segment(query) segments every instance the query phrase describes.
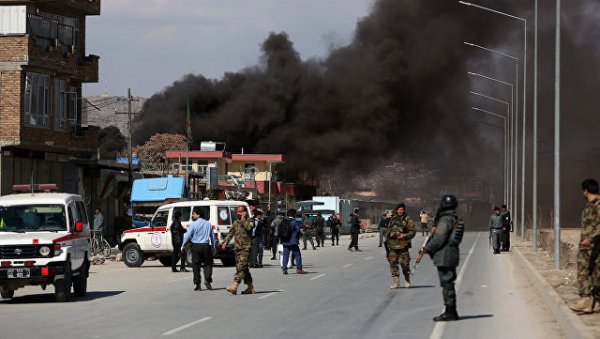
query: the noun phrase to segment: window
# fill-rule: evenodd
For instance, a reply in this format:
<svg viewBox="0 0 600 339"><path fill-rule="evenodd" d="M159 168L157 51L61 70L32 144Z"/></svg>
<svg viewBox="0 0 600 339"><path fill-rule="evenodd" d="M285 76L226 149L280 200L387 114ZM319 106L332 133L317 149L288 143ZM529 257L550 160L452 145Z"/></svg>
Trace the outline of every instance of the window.
<svg viewBox="0 0 600 339"><path fill-rule="evenodd" d="M0 7L0 35L19 34L26 34L26 6L8 6L4 5Z"/></svg>
<svg viewBox="0 0 600 339"><path fill-rule="evenodd" d="M76 134L78 124L78 95L75 87L70 87L68 92L66 92L66 108L67 120L69 121L73 133Z"/></svg>
<svg viewBox="0 0 600 339"><path fill-rule="evenodd" d="M202 218L206 220L210 221L210 206L194 206L194 209L198 208L200 209L201 217Z"/></svg>
<svg viewBox="0 0 600 339"><path fill-rule="evenodd" d="M54 116L55 120L55 129L61 131L65 129L66 118L67 114L67 95L65 87L65 80L55 80L55 112Z"/></svg>
<svg viewBox="0 0 600 339"><path fill-rule="evenodd" d="M80 221L81 221L85 224L89 224L89 223L83 202L79 201L77 201L76 204L78 209L78 213L80 216Z"/></svg>
<svg viewBox="0 0 600 339"><path fill-rule="evenodd" d="M62 231L66 230L65 215L64 206L57 204L41 204L37 205L24 205L0 207L0 231L21 231L25 232L46 231Z"/></svg>
<svg viewBox="0 0 600 339"><path fill-rule="evenodd" d="M168 216L169 214L169 210L160 210L156 212L156 214L152 220L151 225L153 227L163 227L167 225Z"/></svg>
<svg viewBox="0 0 600 339"><path fill-rule="evenodd" d="M191 207L175 207L174 210L174 215L178 210L181 214L181 221L184 222L190 221L191 215Z"/></svg>
<svg viewBox="0 0 600 339"><path fill-rule="evenodd" d="M24 108L25 124L31 126L48 127L50 106L49 83L49 76L37 73L27 72L26 75L24 95Z"/></svg>
<svg viewBox="0 0 600 339"><path fill-rule="evenodd" d="M244 167L244 172L243 176L244 180L253 180L257 171L257 169L254 163L246 163Z"/></svg>

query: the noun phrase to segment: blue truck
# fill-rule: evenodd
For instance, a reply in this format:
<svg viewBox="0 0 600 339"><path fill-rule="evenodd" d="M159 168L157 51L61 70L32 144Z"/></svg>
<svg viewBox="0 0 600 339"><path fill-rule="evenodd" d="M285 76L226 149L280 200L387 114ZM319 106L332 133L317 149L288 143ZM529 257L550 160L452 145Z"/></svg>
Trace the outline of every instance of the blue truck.
<svg viewBox="0 0 600 339"><path fill-rule="evenodd" d="M158 207L167 204L185 200L186 195L185 183L185 179L180 177L174 177L170 175L166 177L138 179L134 180L132 188L130 201L131 207L132 224L134 228L149 226L150 221Z"/></svg>

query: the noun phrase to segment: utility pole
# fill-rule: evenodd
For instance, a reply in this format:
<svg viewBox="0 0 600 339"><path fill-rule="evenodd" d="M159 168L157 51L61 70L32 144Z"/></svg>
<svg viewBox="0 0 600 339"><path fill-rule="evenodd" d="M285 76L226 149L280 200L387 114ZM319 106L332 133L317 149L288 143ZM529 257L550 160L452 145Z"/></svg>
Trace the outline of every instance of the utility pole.
<svg viewBox="0 0 600 339"><path fill-rule="evenodd" d="M128 92L127 99L124 99L128 102L128 107L127 112L115 112L116 115L123 114L128 114L128 178L130 189L132 186L133 179L132 170L132 116L135 114L139 114L139 112L132 112L132 102L140 100L138 98L134 99L131 94L131 88L128 88Z"/></svg>

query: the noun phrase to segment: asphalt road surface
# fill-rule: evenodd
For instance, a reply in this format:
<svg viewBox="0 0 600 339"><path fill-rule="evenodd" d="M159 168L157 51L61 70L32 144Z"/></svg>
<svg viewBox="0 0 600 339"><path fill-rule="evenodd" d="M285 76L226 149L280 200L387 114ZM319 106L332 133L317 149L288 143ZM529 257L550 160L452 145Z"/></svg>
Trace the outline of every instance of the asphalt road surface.
<svg viewBox="0 0 600 339"><path fill-rule="evenodd" d="M558 325L512 259L511 254L491 255L487 243L487 233L467 233L461 245L461 263L457 285L459 322L435 323L430 319L442 311L442 301L437 272L427 257L414 272L413 287L390 290L391 279L383 248L377 248L377 238L360 239L359 246L365 251L352 253L347 250L348 240L344 239L341 247L331 247L329 242L324 249L302 251L307 275L296 275L292 269L287 277L265 251L265 268L251 269L258 294L232 296L225 289L232 281L234 268L217 265L214 271L213 291L193 291L192 273L173 273L157 261L146 262L141 268L128 268L121 262L109 262L91 269L87 296L68 303L55 303L51 285L46 292L35 286L17 290L14 299L0 302L0 338L229 338L511 338L563 338ZM413 243L413 258L423 239L418 234Z"/></svg>

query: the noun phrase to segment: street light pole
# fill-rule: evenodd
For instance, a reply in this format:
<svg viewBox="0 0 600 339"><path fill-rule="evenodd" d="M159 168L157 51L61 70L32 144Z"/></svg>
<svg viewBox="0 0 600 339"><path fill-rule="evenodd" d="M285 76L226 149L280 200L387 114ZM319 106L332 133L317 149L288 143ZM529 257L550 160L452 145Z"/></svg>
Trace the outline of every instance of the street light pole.
<svg viewBox="0 0 600 339"><path fill-rule="evenodd" d="M483 50L513 60L515 64L515 100L513 106L514 119L516 122L514 132L516 136L515 141L515 148L518 148L518 122L519 84L519 59L516 57L493 49L469 42L464 42L465 45ZM520 201L522 209L518 210L518 195L516 187L518 186L518 169L515 174L515 189L514 218L517 221L519 214L521 218L521 234L524 241L524 236L525 228L524 224L525 206L524 208L525 196L525 139L523 138L522 146L523 146L522 156L521 177L521 197ZM517 168L518 149L515 152L515 165ZM525 120L523 123L523 128L525 128ZM521 115L525 118L524 114Z"/></svg>
<svg viewBox="0 0 600 339"><path fill-rule="evenodd" d="M532 162L532 170L533 174L532 183L532 251L536 253L537 249L537 185L538 181L537 176L537 160L538 156L537 152L538 140L537 136L538 132L538 91L537 93L538 77L537 71L538 65L538 1L536 0L535 3L535 14L534 53L534 91L533 114L532 153L533 157Z"/></svg>
<svg viewBox="0 0 600 339"><path fill-rule="evenodd" d="M514 167L513 167L515 156L516 148L515 139L512 137L516 134L513 128L514 126L515 114L513 110L514 104L514 89L513 84L504 81L485 75L479 73L469 72L467 73L470 75L479 77L496 82L500 84L505 85L510 87L511 96L510 113L508 117L508 121L509 129L508 134L511 141L509 150L510 152L508 164L509 167L508 194L506 203L508 203L510 209L513 210L513 188L515 183L516 183Z"/></svg>
<svg viewBox="0 0 600 339"><path fill-rule="evenodd" d="M505 171L507 170L508 150L509 145L508 144L508 134L507 117L493 112L476 107L472 107L472 110L488 114L492 116L497 117L503 119L504 125L503 123L504 129L504 165ZM506 174L505 177L506 179Z"/></svg>
<svg viewBox="0 0 600 339"><path fill-rule="evenodd" d="M555 65L555 135L554 180L554 225L555 241L554 245L555 259L555 268L560 270L560 186L560 104L560 81L561 77L560 70L560 59L561 55L560 51L561 37L560 38L561 30L561 0L556 0L556 22Z"/></svg>
<svg viewBox="0 0 600 339"><path fill-rule="evenodd" d="M484 98L490 100L501 103L506 105L506 114L507 118L509 116L510 108L510 103L507 102L484 94L472 91L468 92L473 95L479 96ZM505 199L506 199L508 192L508 168L506 168L505 171ZM509 145L508 149L510 149L511 138L510 140L509 138ZM509 157L508 153L507 155L507 159Z"/></svg>
<svg viewBox="0 0 600 339"><path fill-rule="evenodd" d="M525 175L525 160L526 124L526 91L527 59L527 21L525 18L516 16L483 6L463 1L459 1L460 4L474 7L493 13L521 21L524 25L524 32L523 51L524 55L523 60L523 89L522 128L522 141L523 145L522 164L521 190L522 200L521 204L522 208L522 212L524 212L524 207L525 191L524 187ZM534 165L533 174L534 178L533 205L533 218L536 222L537 206L537 164L535 159L538 155L534 152ZM536 26L535 30L536 36L535 52L536 57L534 69L534 76L535 80L534 87L534 95L537 101L537 18L537 0L535 2L535 16ZM534 122L534 138L533 142L535 151L537 148L537 137L536 132L537 124ZM522 229L524 232L524 213L522 213L521 218ZM536 106L537 102L535 100L534 107L534 115L537 115ZM523 231L522 238L525 239ZM537 121L537 116L533 117ZM537 227L535 223L533 227Z"/></svg>

